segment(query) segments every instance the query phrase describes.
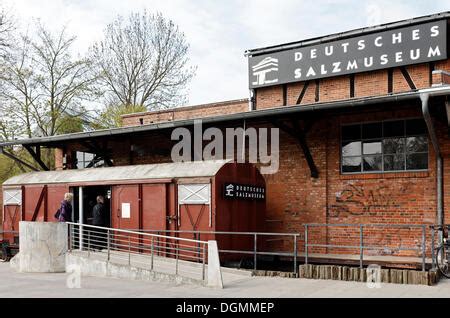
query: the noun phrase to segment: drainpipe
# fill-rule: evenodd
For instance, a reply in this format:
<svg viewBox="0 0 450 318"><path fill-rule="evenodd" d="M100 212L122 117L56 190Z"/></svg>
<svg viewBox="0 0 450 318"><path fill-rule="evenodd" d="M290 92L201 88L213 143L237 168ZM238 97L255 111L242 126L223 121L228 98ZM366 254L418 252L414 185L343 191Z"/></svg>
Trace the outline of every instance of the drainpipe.
<svg viewBox="0 0 450 318"><path fill-rule="evenodd" d="M443 203L443 162L442 155L438 141L435 129L429 111L429 103L430 93L421 93L420 96L422 103L422 110L423 114L433 146L436 155L437 177L437 222L438 226L443 226L444 222ZM442 241L442 233L440 230L439 235L439 241Z"/></svg>
<svg viewBox="0 0 450 318"><path fill-rule="evenodd" d="M255 103L256 105L255 95L255 91L254 89L250 89L249 92L249 111L251 111L256 110L256 106Z"/></svg>

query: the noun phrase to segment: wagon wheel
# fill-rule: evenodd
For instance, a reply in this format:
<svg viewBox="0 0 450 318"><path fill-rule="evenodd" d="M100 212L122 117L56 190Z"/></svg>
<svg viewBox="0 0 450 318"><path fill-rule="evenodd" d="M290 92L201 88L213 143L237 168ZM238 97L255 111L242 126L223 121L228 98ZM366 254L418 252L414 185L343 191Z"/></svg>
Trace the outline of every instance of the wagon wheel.
<svg viewBox="0 0 450 318"><path fill-rule="evenodd" d="M9 254L9 250L7 245L3 242L2 241L1 248L1 255L0 262L8 262L10 259L11 258Z"/></svg>
<svg viewBox="0 0 450 318"><path fill-rule="evenodd" d="M0 262L7 262L11 259L10 258L8 254L5 250L6 249L2 249L1 255Z"/></svg>
<svg viewBox="0 0 450 318"><path fill-rule="evenodd" d="M440 246L442 247L439 247L436 253L436 264L438 268L438 269L443 276L449 279L450 279L450 269L448 257L449 250L448 252L448 247L444 245Z"/></svg>
<svg viewBox="0 0 450 318"><path fill-rule="evenodd" d="M239 269L253 269L254 267L254 261L248 258L242 258L239 263Z"/></svg>

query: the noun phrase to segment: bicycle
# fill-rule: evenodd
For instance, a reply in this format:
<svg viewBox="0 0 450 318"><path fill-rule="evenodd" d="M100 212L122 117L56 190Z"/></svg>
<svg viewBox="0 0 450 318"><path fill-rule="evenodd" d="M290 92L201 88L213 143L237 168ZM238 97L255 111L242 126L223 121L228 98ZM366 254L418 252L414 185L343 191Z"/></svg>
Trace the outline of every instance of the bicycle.
<svg viewBox="0 0 450 318"><path fill-rule="evenodd" d="M448 239L448 233L450 226L443 227L438 227L437 230L443 233L443 240L440 244L436 249L435 258L435 263L440 273L446 278L450 279L450 242Z"/></svg>

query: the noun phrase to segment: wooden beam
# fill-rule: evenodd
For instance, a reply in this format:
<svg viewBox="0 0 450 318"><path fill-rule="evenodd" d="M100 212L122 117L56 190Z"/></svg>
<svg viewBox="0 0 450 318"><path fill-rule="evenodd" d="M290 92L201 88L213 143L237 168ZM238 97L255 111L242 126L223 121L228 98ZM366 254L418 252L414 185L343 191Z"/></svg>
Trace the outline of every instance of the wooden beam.
<svg viewBox="0 0 450 318"><path fill-rule="evenodd" d="M388 94L392 94L393 92L393 69L391 68L389 69L388 70Z"/></svg>
<svg viewBox="0 0 450 318"><path fill-rule="evenodd" d="M315 102L319 102L320 100L320 80L316 79L318 80L315 80L316 87L315 88Z"/></svg>
<svg viewBox="0 0 450 318"><path fill-rule="evenodd" d="M300 105L305 95L310 83L311 82L308 81L304 82L304 85L300 94L297 100L297 105Z"/></svg>
<svg viewBox="0 0 450 318"><path fill-rule="evenodd" d="M299 121L292 121L294 128L297 132L298 136L298 140L301 147L303 151L307 162L311 172L311 177L313 178L317 178L319 177L319 173L316 165L313 158L308 145L306 141L306 135L305 131L300 129L298 122Z"/></svg>
<svg viewBox="0 0 450 318"><path fill-rule="evenodd" d="M283 106L287 106L288 102L288 88L287 84L284 84L283 87Z"/></svg>
<svg viewBox="0 0 450 318"><path fill-rule="evenodd" d="M32 170L35 171L39 171L39 169L38 169L29 163L19 158L5 150L4 148L0 147L0 154L2 154L11 159Z"/></svg>
<svg viewBox="0 0 450 318"><path fill-rule="evenodd" d="M271 122L275 126L279 128L287 133L297 140L298 143L304 154L306 160L310 169L312 179L313 178L319 178L319 173L317 167L311 154L310 150L306 141L306 130L302 130L299 125L297 121L291 121L293 126L292 127L280 121L275 120ZM308 124L311 125L313 124Z"/></svg>
<svg viewBox="0 0 450 318"><path fill-rule="evenodd" d="M417 90L417 88L414 82L406 68L407 67L401 66L403 67L400 67L401 72L403 76L407 82L411 90Z"/></svg>
<svg viewBox="0 0 450 318"><path fill-rule="evenodd" d="M102 158L107 166L110 167L114 166L114 165L109 156L108 151L105 144L102 148L96 141L92 140L91 139L91 143L84 141L79 142L86 147L89 151L91 153L95 154L97 158Z"/></svg>
<svg viewBox="0 0 450 318"><path fill-rule="evenodd" d="M354 98L355 96L355 76L356 75L352 74L350 76L350 98Z"/></svg>
<svg viewBox="0 0 450 318"><path fill-rule="evenodd" d="M22 197L21 216L21 221L26 221L26 217L25 204L26 197L25 190L25 186L22 185L21 187Z"/></svg>
<svg viewBox="0 0 450 318"><path fill-rule="evenodd" d="M429 86L431 87L433 84L433 72L435 69L435 64L434 62L430 62L429 65Z"/></svg>
<svg viewBox="0 0 450 318"><path fill-rule="evenodd" d="M44 185L43 189L42 190L38 200L31 220L32 222L36 221L40 209L43 201L46 199L47 189L47 185ZM45 215L45 210L44 213Z"/></svg>
<svg viewBox="0 0 450 318"><path fill-rule="evenodd" d="M36 147L37 148L36 151L31 147L28 145L24 145L25 148L28 152L39 165L44 171L48 171L50 170L44 162L42 161L40 153L40 148Z"/></svg>

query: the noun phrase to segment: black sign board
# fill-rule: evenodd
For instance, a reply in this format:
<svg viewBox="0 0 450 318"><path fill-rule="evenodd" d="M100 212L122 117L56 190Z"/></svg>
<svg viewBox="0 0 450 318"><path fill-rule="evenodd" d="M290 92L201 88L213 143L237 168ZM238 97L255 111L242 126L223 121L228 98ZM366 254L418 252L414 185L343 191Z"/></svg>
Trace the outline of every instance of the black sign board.
<svg viewBox="0 0 450 318"><path fill-rule="evenodd" d="M227 199L255 200L265 200L265 188L260 186L250 185L245 185L233 183L225 183L223 188L224 192L224 197Z"/></svg>
<svg viewBox="0 0 450 318"><path fill-rule="evenodd" d="M309 46L256 56L249 56L249 88L255 88L343 75L417 64L447 59L447 19L435 22L401 28L322 44Z"/></svg>

